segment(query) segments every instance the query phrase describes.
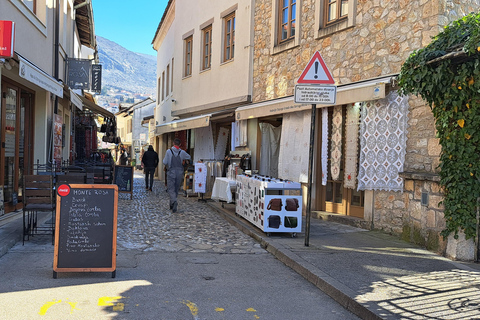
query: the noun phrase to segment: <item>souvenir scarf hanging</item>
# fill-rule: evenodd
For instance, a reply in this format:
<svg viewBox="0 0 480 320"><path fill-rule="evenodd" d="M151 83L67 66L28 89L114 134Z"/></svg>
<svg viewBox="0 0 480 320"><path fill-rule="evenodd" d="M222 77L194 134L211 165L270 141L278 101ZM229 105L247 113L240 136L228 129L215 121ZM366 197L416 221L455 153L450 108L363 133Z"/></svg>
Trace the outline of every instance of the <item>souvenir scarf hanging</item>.
<svg viewBox="0 0 480 320"><path fill-rule="evenodd" d="M332 180L339 180L341 160L342 156L342 121L343 123L342 114L342 106L335 106L334 108L332 120L332 126L331 145L330 149L331 165L331 176Z"/></svg>
<svg viewBox="0 0 480 320"><path fill-rule="evenodd" d="M214 158L214 153L213 136L211 126L206 126L208 127L203 127L194 129L195 137L195 149L193 162L196 163L201 159L210 160Z"/></svg>
<svg viewBox="0 0 480 320"><path fill-rule="evenodd" d="M344 184L344 188L354 189L356 185L357 170L358 148L359 124L359 119L360 113L361 103L354 104L350 104L347 106L346 127L346 139L345 162Z"/></svg>
<svg viewBox="0 0 480 320"><path fill-rule="evenodd" d="M326 185L327 183L327 178L328 174L327 170L328 164L328 114L328 109L329 108L326 107L322 108L322 136L321 155L321 159L322 181L322 185Z"/></svg>
<svg viewBox="0 0 480 320"><path fill-rule="evenodd" d="M403 191L403 179L399 176L399 172L402 172L406 153L407 128L409 107L407 98L403 96L399 96L397 92L393 91L386 98L375 101L366 102L364 107L361 112L360 139L361 139L360 162L358 180L358 190L370 190Z"/></svg>

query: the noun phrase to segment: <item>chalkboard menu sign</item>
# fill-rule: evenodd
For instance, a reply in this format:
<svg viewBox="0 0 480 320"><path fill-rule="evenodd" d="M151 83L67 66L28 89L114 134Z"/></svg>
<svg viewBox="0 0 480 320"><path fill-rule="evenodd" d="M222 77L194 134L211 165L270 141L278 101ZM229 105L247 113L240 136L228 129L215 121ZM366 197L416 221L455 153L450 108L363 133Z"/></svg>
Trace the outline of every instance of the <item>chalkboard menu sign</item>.
<svg viewBox="0 0 480 320"><path fill-rule="evenodd" d="M130 194L132 198L133 188L133 166L116 165L114 168L114 178L113 183L117 185L118 187L118 191L124 193L130 193Z"/></svg>
<svg viewBox="0 0 480 320"><path fill-rule="evenodd" d="M118 187L114 185L84 184L63 184L58 187L57 192L55 241L54 268L54 278L56 278L56 272L112 272L112 277L115 277L116 258L117 217L118 195Z"/></svg>

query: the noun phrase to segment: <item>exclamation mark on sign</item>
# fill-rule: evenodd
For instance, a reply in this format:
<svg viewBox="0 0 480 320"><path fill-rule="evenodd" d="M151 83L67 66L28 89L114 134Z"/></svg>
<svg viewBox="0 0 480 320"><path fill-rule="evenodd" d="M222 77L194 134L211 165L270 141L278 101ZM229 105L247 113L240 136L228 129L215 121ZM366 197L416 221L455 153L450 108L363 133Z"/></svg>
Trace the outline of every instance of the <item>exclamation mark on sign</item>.
<svg viewBox="0 0 480 320"><path fill-rule="evenodd" d="M318 74L318 68L319 62L317 61L315 61L315 74L314 78L317 79L318 77L317 72Z"/></svg>

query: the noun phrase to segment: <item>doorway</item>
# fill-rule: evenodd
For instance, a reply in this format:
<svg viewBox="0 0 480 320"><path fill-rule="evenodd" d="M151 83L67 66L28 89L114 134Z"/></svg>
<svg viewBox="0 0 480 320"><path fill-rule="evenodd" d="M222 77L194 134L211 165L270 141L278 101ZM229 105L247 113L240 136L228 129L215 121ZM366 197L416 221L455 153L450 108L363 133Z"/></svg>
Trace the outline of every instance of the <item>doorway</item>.
<svg viewBox="0 0 480 320"><path fill-rule="evenodd" d="M2 79L2 98L0 122L1 145L0 152L0 167L4 169L0 173L0 181L3 181L3 194L6 213L22 208L23 188L23 176L25 171L32 167L32 138L33 126L32 115L34 96L33 92L17 84Z"/></svg>

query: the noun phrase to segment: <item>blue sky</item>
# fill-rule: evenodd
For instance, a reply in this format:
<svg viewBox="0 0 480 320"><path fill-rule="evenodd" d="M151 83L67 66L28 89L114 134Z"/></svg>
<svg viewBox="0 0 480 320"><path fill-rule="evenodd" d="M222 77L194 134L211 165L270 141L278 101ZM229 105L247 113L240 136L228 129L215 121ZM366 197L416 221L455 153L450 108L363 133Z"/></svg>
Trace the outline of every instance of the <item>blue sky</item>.
<svg viewBox="0 0 480 320"><path fill-rule="evenodd" d="M166 7L168 0L92 0L95 26L95 34L112 41L134 52L156 55L156 51L152 47L151 43Z"/></svg>

